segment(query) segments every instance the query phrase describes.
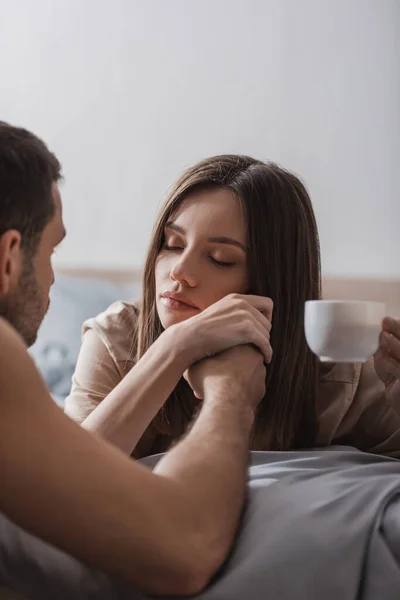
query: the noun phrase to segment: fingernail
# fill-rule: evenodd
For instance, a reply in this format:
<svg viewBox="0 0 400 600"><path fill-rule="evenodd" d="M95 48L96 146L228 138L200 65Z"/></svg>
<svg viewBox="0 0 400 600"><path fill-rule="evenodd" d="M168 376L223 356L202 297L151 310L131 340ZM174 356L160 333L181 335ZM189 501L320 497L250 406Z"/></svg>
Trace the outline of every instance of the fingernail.
<svg viewBox="0 0 400 600"><path fill-rule="evenodd" d="M385 331L383 333L383 341L385 345L385 346L389 346L389 343L392 337L393 336L389 333Z"/></svg>
<svg viewBox="0 0 400 600"><path fill-rule="evenodd" d="M382 328L384 331L392 326L392 318L390 317L385 317L382 322Z"/></svg>

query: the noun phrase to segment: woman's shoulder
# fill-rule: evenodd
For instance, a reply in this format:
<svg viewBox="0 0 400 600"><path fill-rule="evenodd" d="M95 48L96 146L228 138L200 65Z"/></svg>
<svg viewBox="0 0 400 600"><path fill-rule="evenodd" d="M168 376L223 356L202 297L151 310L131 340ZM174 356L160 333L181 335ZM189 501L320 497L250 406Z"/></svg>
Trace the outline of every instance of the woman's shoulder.
<svg viewBox="0 0 400 600"><path fill-rule="evenodd" d="M139 302L117 301L112 304L104 311L95 317L90 319L85 322L85 327L90 328L95 323L99 326L106 328L124 327L127 325L136 325L139 312Z"/></svg>
<svg viewBox="0 0 400 600"><path fill-rule="evenodd" d="M89 330L95 331L102 341L113 358L117 362L125 361L134 362L136 353L137 326L139 313L139 302L116 301L104 311L95 317L87 320L83 326L83 335Z"/></svg>

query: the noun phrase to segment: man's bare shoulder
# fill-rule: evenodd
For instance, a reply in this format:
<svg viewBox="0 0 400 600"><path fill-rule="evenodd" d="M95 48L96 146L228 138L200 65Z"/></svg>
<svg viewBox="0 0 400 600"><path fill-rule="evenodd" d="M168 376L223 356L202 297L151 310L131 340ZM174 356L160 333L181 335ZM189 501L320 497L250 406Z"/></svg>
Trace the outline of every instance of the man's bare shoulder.
<svg viewBox="0 0 400 600"><path fill-rule="evenodd" d="M48 401L53 404L44 382L27 350L26 344L16 331L4 320L0 318L0 432L3 425L7 428L7 417L13 418L20 414L26 416L26 406L31 404L30 399L38 397L38 402ZM4 434L3 430L0 435Z"/></svg>
<svg viewBox="0 0 400 600"><path fill-rule="evenodd" d="M11 365L15 366L15 360L19 358L20 360L29 362L29 358L26 345L22 338L10 324L2 318L0 318L0 372L1 376L6 376Z"/></svg>
<svg viewBox="0 0 400 600"><path fill-rule="evenodd" d="M3 345L7 340L14 344L21 347L27 349L21 337L11 325L4 319L0 317L0 350L4 351Z"/></svg>

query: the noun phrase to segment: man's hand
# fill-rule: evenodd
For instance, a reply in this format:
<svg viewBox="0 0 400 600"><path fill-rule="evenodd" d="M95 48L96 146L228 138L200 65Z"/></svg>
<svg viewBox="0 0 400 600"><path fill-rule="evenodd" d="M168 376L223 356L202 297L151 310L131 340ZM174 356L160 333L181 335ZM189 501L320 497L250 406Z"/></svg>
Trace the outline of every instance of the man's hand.
<svg viewBox="0 0 400 600"><path fill-rule="evenodd" d="M378 375L386 387L386 394L389 401L400 408L400 320L386 317L383 321L379 348L374 357L375 369Z"/></svg>
<svg viewBox="0 0 400 600"><path fill-rule="evenodd" d="M189 368L185 373L185 377L197 398L206 400L209 393L222 390L228 401L237 400L246 404L254 410L265 394L265 386L266 372L263 355L251 345L242 345L227 350L213 357L202 360Z"/></svg>

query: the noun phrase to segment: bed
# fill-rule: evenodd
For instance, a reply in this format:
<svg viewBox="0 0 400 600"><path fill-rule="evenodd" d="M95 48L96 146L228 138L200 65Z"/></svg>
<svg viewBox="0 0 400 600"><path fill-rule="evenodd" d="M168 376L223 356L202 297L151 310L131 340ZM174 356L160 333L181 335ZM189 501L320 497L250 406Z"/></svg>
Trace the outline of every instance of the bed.
<svg viewBox="0 0 400 600"><path fill-rule="evenodd" d="M205 591L196 597L200 600L323 600L398 600L400 596L400 461L367 454L351 448L337 447L323 450L291 452L266 452L252 453L250 470L248 499L237 537L226 563ZM133 588L85 566L69 556L28 534L0 515L0 583L32 600L143 600L147 597ZM153 466L158 458L153 456L147 465Z"/></svg>

